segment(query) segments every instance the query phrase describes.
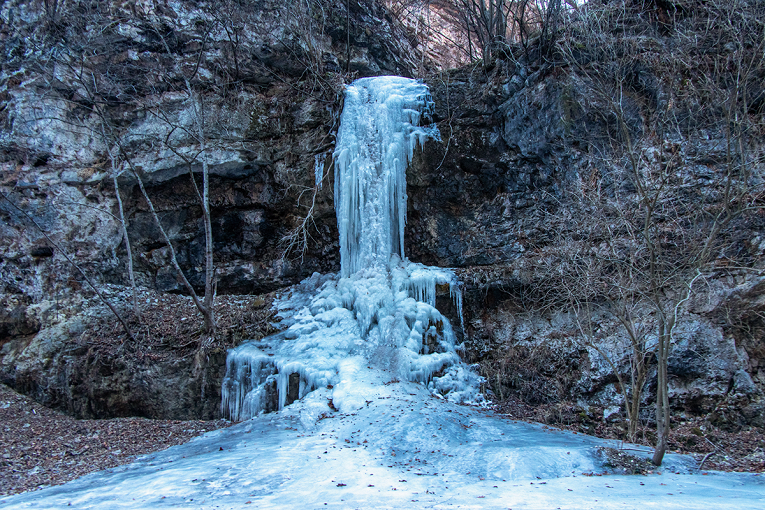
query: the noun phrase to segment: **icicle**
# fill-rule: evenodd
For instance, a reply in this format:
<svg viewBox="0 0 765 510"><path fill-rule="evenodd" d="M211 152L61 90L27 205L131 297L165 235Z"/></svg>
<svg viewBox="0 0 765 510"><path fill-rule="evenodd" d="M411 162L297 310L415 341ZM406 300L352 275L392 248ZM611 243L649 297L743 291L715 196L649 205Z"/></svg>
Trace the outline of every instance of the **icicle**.
<svg viewBox="0 0 765 510"><path fill-rule="evenodd" d="M314 168L315 180L315 184L318 189L322 189L324 169L326 158L326 154L324 153L314 155L315 163Z"/></svg>
<svg viewBox="0 0 765 510"><path fill-rule="evenodd" d="M460 282L456 282L450 286L450 296L458 311L460 322L460 327L463 333L465 329L464 327L463 304L463 300L462 289L459 283Z"/></svg>
<svg viewBox="0 0 765 510"><path fill-rule="evenodd" d="M221 407L222 414L234 420L240 420L249 418L261 412L264 395L261 395L261 390L267 380L275 372L275 368L267 355L251 344L246 344L238 349L230 351L227 360L227 371L221 387L222 400Z"/></svg>

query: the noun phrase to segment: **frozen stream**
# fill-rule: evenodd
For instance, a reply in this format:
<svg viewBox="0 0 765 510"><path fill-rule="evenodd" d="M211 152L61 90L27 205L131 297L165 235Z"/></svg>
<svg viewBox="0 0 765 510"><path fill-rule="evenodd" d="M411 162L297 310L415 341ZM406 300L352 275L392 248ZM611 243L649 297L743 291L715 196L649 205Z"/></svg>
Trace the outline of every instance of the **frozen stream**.
<svg viewBox="0 0 765 510"><path fill-rule="evenodd" d="M403 247L406 206L405 171L417 144L438 134L435 129L419 125L432 106L426 85L402 77L360 79L348 88L335 154L335 201L340 232L341 268L340 275L314 275L285 293L276 303L283 331L230 351L223 386L222 412L241 423L115 469L95 473L65 485L0 500L2 508L194 508L543 508L765 508L765 475L698 474L692 459L668 454L660 475L621 476L606 469L599 447L619 444L536 425L509 421L481 408L480 378L460 361L455 326L436 308L438 295L462 315L459 283L451 271L408 262Z"/></svg>

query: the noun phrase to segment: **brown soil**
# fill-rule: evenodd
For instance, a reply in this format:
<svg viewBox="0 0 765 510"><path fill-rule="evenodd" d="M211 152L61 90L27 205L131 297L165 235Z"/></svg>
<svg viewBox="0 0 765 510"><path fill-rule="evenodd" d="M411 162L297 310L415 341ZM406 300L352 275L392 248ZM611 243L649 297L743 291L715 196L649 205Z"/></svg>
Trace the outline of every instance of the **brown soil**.
<svg viewBox="0 0 765 510"><path fill-rule="evenodd" d="M171 446L184 443L202 433L231 425L224 420L208 421L184 421L152 420L140 418L118 418L106 420L78 420L40 405L4 385L0 385L0 495L8 495L64 483L91 472L113 467L132 461L136 456L165 449Z"/></svg>
<svg viewBox="0 0 765 510"><path fill-rule="evenodd" d="M699 461L701 469L742 472L765 472L765 430L755 427L746 427L734 432L724 430L715 426L702 416L695 417L675 418L670 432L668 453L690 454ZM496 411L516 420L536 421L564 429L596 436L607 439L625 440L625 427L622 422L602 420L602 410L592 409L586 413L579 410L575 404L567 402L541 405L533 407L518 400L510 398L495 406ZM639 428L635 444L646 446L646 450L651 450L655 439L654 433L648 425Z"/></svg>

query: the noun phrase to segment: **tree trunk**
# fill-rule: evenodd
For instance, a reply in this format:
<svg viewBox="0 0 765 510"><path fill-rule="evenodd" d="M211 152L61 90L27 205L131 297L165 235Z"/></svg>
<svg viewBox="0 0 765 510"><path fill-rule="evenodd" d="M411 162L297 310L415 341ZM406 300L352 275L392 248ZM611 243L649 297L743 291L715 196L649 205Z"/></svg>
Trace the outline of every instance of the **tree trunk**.
<svg viewBox="0 0 765 510"><path fill-rule="evenodd" d="M131 164L130 169L137 180L139 187L148 205L150 211L157 227L165 242L170 252L170 260L177 273L178 278L190 294L195 305L203 316L206 326L208 323L210 313L199 299L197 294L183 272L178 262L175 249L166 231L162 225L160 219L146 190L143 181L135 168Z"/></svg>
<svg viewBox="0 0 765 510"><path fill-rule="evenodd" d="M212 336L214 335L216 326L214 316L214 294L213 290L214 270L212 229L209 199L209 168L206 155L206 140L204 128L204 107L201 96L198 109L192 90L187 80L187 91L195 105L194 109L195 113L202 160L203 178L203 188L201 197L205 238L205 289L203 314L204 318L205 332Z"/></svg>
<svg viewBox="0 0 765 510"><path fill-rule="evenodd" d="M119 210L122 229L127 255L128 272L131 285L134 312L139 321L141 316L139 304L138 305L137 288L134 273L132 251L129 239L126 220L124 212L124 208L120 193L120 190L116 173L116 170L113 159L112 161L113 181Z"/></svg>
<svg viewBox="0 0 765 510"><path fill-rule="evenodd" d="M667 444L670 427L667 370L667 366L670 338L664 327L663 320L660 325L659 344L657 348L657 392L656 403L657 439L656 446L652 461L657 466L661 465L667 448Z"/></svg>
<svg viewBox="0 0 765 510"><path fill-rule="evenodd" d="M201 140L203 163L203 216L205 235L205 286L204 307L207 313L203 313L204 317L205 330L209 335L214 335L216 326L215 321L213 303L214 298L213 283L214 278L213 249L212 228L209 201L209 171L205 153L205 144L203 134Z"/></svg>
<svg viewBox="0 0 765 510"><path fill-rule="evenodd" d="M213 259L212 230L209 203L209 170L206 158L206 141L204 123L204 110L203 99L200 95L200 104L198 105L188 77L184 76L184 82L186 90L192 105L202 159L203 175L203 190L201 196L192 175L192 182L202 205L205 234L205 290L204 303L200 300L178 265L174 249L161 225L140 179L136 172L136 176L139 180L139 184L158 225L170 248L172 261L177 270L182 281L191 294L195 304L203 315L205 332L212 337L215 333L213 279L214 268ZM172 54L169 46L157 28L156 33L160 36L168 54ZM201 59L202 54L200 49L198 64ZM194 74L199 70L197 65Z"/></svg>

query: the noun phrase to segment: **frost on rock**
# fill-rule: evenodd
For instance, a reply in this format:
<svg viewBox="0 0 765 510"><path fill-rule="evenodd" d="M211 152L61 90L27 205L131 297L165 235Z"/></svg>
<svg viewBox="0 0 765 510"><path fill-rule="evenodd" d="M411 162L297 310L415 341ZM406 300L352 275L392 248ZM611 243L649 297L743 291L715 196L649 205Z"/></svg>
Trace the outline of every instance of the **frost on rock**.
<svg viewBox="0 0 765 510"><path fill-rule="evenodd" d="M316 188L321 189L323 184L324 168L325 163L326 159L326 154L322 153L314 156L314 170L315 184Z"/></svg>
<svg viewBox="0 0 765 510"><path fill-rule="evenodd" d="M456 402L481 402L480 378L459 360L453 327L436 307L436 292L447 287L461 318L462 301L458 281L452 271L409 262L402 251L406 213L406 191L405 172L417 144L422 144L427 137L439 137L435 127L420 127L420 120L433 106L426 86L414 80L397 77L359 79L348 87L335 154L335 203L340 234L341 266L340 275L312 275L275 303L286 330L256 342L247 343L230 351L222 391L222 411L232 420L243 420L261 413L279 410L318 387L332 387L333 406L348 411L364 402L362 392L370 370L390 372L390 380L400 379L422 383L434 394Z"/></svg>

